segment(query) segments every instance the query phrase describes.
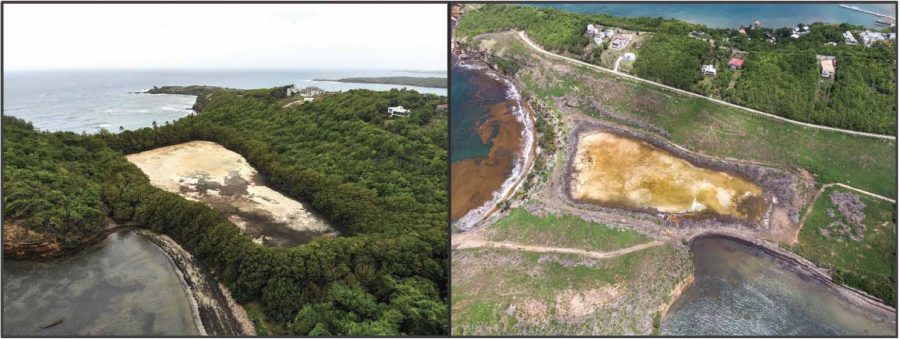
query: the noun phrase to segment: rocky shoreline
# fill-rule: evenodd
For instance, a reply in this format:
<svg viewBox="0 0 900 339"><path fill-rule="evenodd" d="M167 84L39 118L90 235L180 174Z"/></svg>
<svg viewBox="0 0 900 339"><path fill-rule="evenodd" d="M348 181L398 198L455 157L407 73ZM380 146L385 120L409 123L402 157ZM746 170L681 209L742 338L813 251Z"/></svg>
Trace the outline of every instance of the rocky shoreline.
<svg viewBox="0 0 900 339"><path fill-rule="evenodd" d="M489 218L498 211L497 206L504 201L508 201L515 193L526 179L534 163L535 158L538 152L537 146L534 113L527 101L523 99L520 90L521 84L517 83L516 79L505 75L492 65L482 58L467 56L465 51L461 49L456 49L457 54L454 58L454 67L463 67L477 69L500 82L507 88L507 101L515 101L515 107L510 108L512 114L516 116L516 121L522 125L522 144L514 164L511 175L506 179L498 190L494 192L494 197L483 205L467 212L464 216L454 222L457 229L464 231L474 228Z"/></svg>
<svg viewBox="0 0 900 339"><path fill-rule="evenodd" d="M166 253L178 270L188 292L201 335L218 336L252 336L256 335L252 324L242 307L232 300L230 294L217 281L214 274L170 237L155 233L149 230L137 230L138 234L151 241Z"/></svg>
<svg viewBox="0 0 900 339"><path fill-rule="evenodd" d="M11 223L4 224L3 251L3 255L4 259L31 261L46 261L61 258L81 251L95 245L105 239L110 235L119 231L128 230L136 228L135 226L118 226L114 224L93 236L81 239L77 245L69 247L64 247L56 240L46 235L33 232ZM35 241L24 241L12 235L27 231Z"/></svg>

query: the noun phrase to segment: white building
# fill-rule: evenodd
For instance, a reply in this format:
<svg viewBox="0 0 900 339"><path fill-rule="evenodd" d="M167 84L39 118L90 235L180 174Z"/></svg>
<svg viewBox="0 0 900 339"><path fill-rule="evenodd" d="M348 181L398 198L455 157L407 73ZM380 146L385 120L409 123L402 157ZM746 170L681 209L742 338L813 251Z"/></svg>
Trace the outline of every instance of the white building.
<svg viewBox="0 0 900 339"><path fill-rule="evenodd" d="M865 46L868 47L872 46L875 43L879 41L885 40L884 34L877 32L872 32L867 30L859 34Z"/></svg>
<svg viewBox="0 0 900 339"><path fill-rule="evenodd" d="M716 76L717 74L717 72L714 66L710 64L706 65L703 65L701 68L702 73L705 75L709 75Z"/></svg>
<svg viewBox="0 0 900 339"><path fill-rule="evenodd" d="M633 53L625 53L623 56L623 61L630 62L636 60L636 55Z"/></svg>
<svg viewBox="0 0 900 339"><path fill-rule="evenodd" d="M595 35L599 33L600 31L592 24L588 24L587 26L586 33L588 34Z"/></svg>
<svg viewBox="0 0 900 339"><path fill-rule="evenodd" d="M627 46L630 41L628 38L620 36L612 40L612 41L610 46L614 49L623 49Z"/></svg>
<svg viewBox="0 0 900 339"><path fill-rule="evenodd" d="M849 31L844 31L843 36L845 40L845 44L850 45L857 45L858 43L857 39L854 37L853 33Z"/></svg>
<svg viewBox="0 0 900 339"><path fill-rule="evenodd" d="M406 117L410 115L411 114L411 110L406 109L402 106L398 106L394 107L388 107L388 109L389 117L393 117L398 116Z"/></svg>

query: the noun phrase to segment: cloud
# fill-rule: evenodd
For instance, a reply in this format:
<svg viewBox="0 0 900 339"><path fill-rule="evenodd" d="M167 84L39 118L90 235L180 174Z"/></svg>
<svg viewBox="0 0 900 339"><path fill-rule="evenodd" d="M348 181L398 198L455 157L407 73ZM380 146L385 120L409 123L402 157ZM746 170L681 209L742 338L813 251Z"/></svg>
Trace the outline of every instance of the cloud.
<svg viewBox="0 0 900 339"><path fill-rule="evenodd" d="M253 69L267 68L274 69L418 69L441 70L446 68L447 52L446 4L105 4L5 4L3 25L5 64L6 69L136 68Z"/></svg>

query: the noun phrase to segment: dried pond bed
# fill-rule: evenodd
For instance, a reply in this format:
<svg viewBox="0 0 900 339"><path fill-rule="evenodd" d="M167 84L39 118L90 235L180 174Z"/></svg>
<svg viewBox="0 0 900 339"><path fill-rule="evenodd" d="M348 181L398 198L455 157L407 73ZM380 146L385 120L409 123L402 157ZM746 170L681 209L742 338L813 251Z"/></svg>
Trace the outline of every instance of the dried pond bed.
<svg viewBox="0 0 900 339"><path fill-rule="evenodd" d="M304 204L294 200L264 185L255 170L242 156L215 143L203 141L194 141L129 155L126 159L136 165L147 175L154 186L179 194L187 199L202 202L214 208L240 228L244 234L261 244L280 247L294 246L308 242L316 237L337 234L322 218L313 212Z"/></svg>
<svg viewBox="0 0 900 339"><path fill-rule="evenodd" d="M801 196L801 186L812 185L795 174L781 169L740 162L728 161L691 152L653 136L639 134L623 127L596 121L579 119L569 136L567 154L567 165L563 167L562 179L563 197L573 205L586 210L629 211L647 215L660 216L667 222L681 226L691 226L695 224L706 226L716 225L755 229L769 234L774 240L785 241L793 235L799 227L800 211L808 198ZM573 193L572 184L576 178L576 170L575 163L581 138L586 135L596 134L601 132L608 133L624 138L636 140L646 143L696 167L713 171L724 172L751 182L762 189L763 208L759 220L749 220L712 213L669 213L646 207L625 206L621 204L603 204L581 199Z"/></svg>

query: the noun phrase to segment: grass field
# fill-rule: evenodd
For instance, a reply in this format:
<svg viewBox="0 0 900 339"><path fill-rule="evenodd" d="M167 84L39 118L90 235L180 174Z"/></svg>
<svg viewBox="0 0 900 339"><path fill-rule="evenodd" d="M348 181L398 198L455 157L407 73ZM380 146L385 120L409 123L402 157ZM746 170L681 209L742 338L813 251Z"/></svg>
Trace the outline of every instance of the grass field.
<svg viewBox="0 0 900 339"><path fill-rule="evenodd" d="M805 127L761 116L698 98L678 94L650 85L622 79L596 70L537 54L531 50L526 50L523 43L510 33L490 36L498 41L492 47L509 57L517 59L523 66L517 75L525 84L525 91L552 105L562 99L577 100L579 110L588 115L646 130L651 126L666 133L672 141L700 153L760 162L788 169L801 168L812 173L820 183L839 182L889 197L896 197L896 141L851 135ZM617 117L599 113L595 106L614 112Z"/></svg>
<svg viewBox="0 0 900 339"><path fill-rule="evenodd" d="M832 202L831 195L835 192L853 192L839 187L832 187L825 190L815 203L812 212L803 226L798 237L798 241L793 250L822 267L828 267L839 271L844 283L866 291L880 298L889 304L896 305L896 299L894 293L897 257L896 248L896 208L894 204L859 194L860 200L866 205L863 210L865 231L860 241L832 232L826 236L821 229L828 230L833 221L848 222ZM828 209L833 210L830 216Z"/></svg>
<svg viewBox="0 0 900 339"><path fill-rule="evenodd" d="M664 302L673 286L690 272L690 260L686 249L677 250L670 246L659 246L602 261L569 255L551 255L492 249L470 249L453 252L452 335L647 335L654 331L653 320L659 305Z"/></svg>
<svg viewBox="0 0 900 339"><path fill-rule="evenodd" d="M611 228L601 224L586 221L577 217L569 215L560 216L551 214L542 217L536 216L521 208L516 208L503 218L484 230L485 237L489 240L496 241L506 241L545 246L575 248L596 251L609 251L652 241L650 239L634 231L630 230Z"/></svg>
<svg viewBox="0 0 900 339"><path fill-rule="evenodd" d="M595 334L651 334L654 330L653 318L660 304L667 300L674 285L690 273L691 265L688 250L662 245L607 259L595 259L574 255L525 252L503 249L467 249L454 251L452 266L452 333L456 335ZM481 231L488 240L507 241L525 244L601 250L613 250L652 241L632 230L621 230L585 221L573 216L536 216L523 209L514 209L505 217Z"/></svg>

